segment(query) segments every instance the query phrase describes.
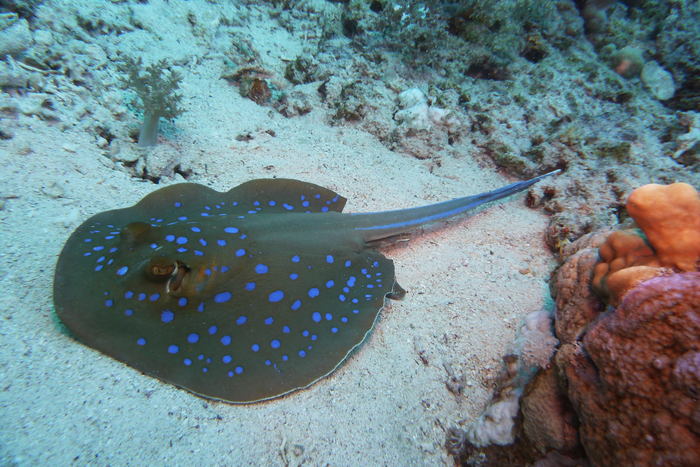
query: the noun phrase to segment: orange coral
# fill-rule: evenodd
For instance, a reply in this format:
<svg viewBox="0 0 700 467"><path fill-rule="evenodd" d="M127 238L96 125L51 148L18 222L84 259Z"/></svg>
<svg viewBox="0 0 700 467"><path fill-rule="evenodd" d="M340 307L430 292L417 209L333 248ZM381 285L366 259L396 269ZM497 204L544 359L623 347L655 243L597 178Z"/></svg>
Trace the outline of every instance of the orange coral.
<svg viewBox="0 0 700 467"><path fill-rule="evenodd" d="M628 214L634 219L639 229L622 230L611 234L599 250L601 261L595 266L592 287L600 295L610 301L611 305L616 306L626 293L640 283L657 276L674 272L690 272L700 270L700 196L692 186L684 183L676 183L666 186L654 184L645 185L633 191L628 198L626 206Z"/></svg>

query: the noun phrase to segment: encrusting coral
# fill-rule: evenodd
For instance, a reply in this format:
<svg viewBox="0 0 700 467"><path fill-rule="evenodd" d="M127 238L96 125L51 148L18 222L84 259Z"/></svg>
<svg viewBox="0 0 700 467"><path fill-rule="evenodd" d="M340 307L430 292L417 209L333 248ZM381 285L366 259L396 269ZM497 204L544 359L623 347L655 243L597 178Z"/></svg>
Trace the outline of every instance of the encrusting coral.
<svg viewBox="0 0 700 467"><path fill-rule="evenodd" d="M617 306L624 295L642 282L658 276L678 272L700 271L700 196L692 186L684 183L675 183L667 186L653 184L645 185L633 191L628 198L626 206L628 214L633 218L639 228L617 231L610 235L599 251L601 262L595 267L592 287L600 296L609 301L611 305Z"/></svg>
<svg viewBox="0 0 700 467"><path fill-rule="evenodd" d="M607 313L594 323L576 346L568 345L565 353L562 348L557 356L557 363L565 372L569 397L581 421L580 438L592 464L597 466L620 465L659 465L692 466L700 465L700 337L700 272L688 272L648 280L629 292L616 310Z"/></svg>

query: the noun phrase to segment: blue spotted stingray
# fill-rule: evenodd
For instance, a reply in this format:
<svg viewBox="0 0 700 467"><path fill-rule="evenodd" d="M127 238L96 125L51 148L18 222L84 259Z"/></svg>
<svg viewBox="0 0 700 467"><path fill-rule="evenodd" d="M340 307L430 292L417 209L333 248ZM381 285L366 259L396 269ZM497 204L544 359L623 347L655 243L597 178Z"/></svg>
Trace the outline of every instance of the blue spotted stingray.
<svg viewBox="0 0 700 467"><path fill-rule="evenodd" d="M87 220L73 233L62 250L54 274L54 304L58 316L80 341L145 373L206 397L242 404L277 397L308 386L334 371L370 331L387 298L401 299L405 293L395 280L393 263L376 249L414 228L464 213L475 207L522 191L552 173L486 193L417 208L375 213L341 214L347 199L325 188L296 180L254 180L222 193L198 184L177 184L154 191L132 207L100 213Z"/></svg>

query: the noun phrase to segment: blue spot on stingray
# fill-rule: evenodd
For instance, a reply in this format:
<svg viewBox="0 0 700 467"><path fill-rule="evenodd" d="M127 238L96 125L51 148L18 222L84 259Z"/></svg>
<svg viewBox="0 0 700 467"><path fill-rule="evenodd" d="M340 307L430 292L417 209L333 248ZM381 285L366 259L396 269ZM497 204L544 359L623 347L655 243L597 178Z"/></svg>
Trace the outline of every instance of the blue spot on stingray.
<svg viewBox="0 0 700 467"><path fill-rule="evenodd" d="M224 292L216 295L214 299L216 303L224 303L228 301L232 298L232 294L229 292Z"/></svg>
<svg viewBox="0 0 700 467"><path fill-rule="evenodd" d="M326 313L325 317L328 321L332 320L333 317L331 313Z"/></svg>
<svg viewBox="0 0 700 467"><path fill-rule="evenodd" d="M273 322L274 321L272 317L268 317L270 318L265 319L265 321L264 321L266 325L271 325Z"/></svg>
<svg viewBox="0 0 700 467"><path fill-rule="evenodd" d="M188 358L186 358L185 360L184 358L184 363L186 366L190 366L192 364L192 360Z"/></svg>
<svg viewBox="0 0 700 467"><path fill-rule="evenodd" d="M246 251L244 249L240 249L236 251L235 254L238 257L240 257L246 254Z"/></svg>
<svg viewBox="0 0 700 467"><path fill-rule="evenodd" d="M349 293L349 291L350 291L348 287L344 287L343 290L345 293Z"/></svg>
<svg viewBox="0 0 700 467"><path fill-rule="evenodd" d="M379 265L380 264L376 261L375 261L372 266L374 267L378 267Z"/></svg>
<svg viewBox="0 0 700 467"><path fill-rule="evenodd" d="M292 310L296 310L300 308L301 304L301 302L300 300L296 300L291 307Z"/></svg>
<svg viewBox="0 0 700 467"><path fill-rule="evenodd" d="M290 329L287 325L283 326L283 332L284 334L288 334L290 333Z"/></svg>
<svg viewBox="0 0 700 467"><path fill-rule="evenodd" d="M333 263L334 261L334 259L332 255L327 255L326 260L329 263Z"/></svg>
<svg viewBox="0 0 700 467"><path fill-rule="evenodd" d="M98 265L95 269L95 271L100 271L103 267L103 265Z"/></svg>
<svg viewBox="0 0 700 467"><path fill-rule="evenodd" d="M226 227L224 230L225 232L230 233L238 233L239 231L239 229L234 227Z"/></svg>
<svg viewBox="0 0 700 467"><path fill-rule="evenodd" d="M197 309L199 312L203 312L204 310L204 302L201 302Z"/></svg>
<svg viewBox="0 0 700 467"><path fill-rule="evenodd" d="M146 294L144 293L140 293L138 297L138 300L141 301L145 300L146 296Z"/></svg>
<svg viewBox="0 0 700 467"><path fill-rule="evenodd" d="M304 337L308 337L309 336L309 332L308 330L304 330L302 333L302 334Z"/></svg>
<svg viewBox="0 0 700 467"><path fill-rule="evenodd" d="M280 346L281 345L279 340L275 339L271 341L271 347L275 349L279 348Z"/></svg>
<svg viewBox="0 0 700 467"><path fill-rule="evenodd" d="M229 377L231 377L235 374L234 373L233 371L229 371L228 374Z"/></svg>
<svg viewBox="0 0 700 467"><path fill-rule="evenodd" d="M133 298L134 294L133 291L128 291L127 293L126 291L125 297L126 299L130 299Z"/></svg>
<svg viewBox="0 0 700 467"><path fill-rule="evenodd" d="M188 301L187 298L183 297L181 297L178 301L179 306L181 306L181 307L186 305Z"/></svg>
<svg viewBox="0 0 700 467"><path fill-rule="evenodd" d="M86 239L83 241L88 242L92 242L92 239Z"/></svg>
<svg viewBox="0 0 700 467"><path fill-rule="evenodd" d="M146 344L146 339L142 338L140 338L137 340L137 344L141 346L147 345Z"/></svg>
<svg viewBox="0 0 700 467"><path fill-rule="evenodd" d="M174 313L170 310L164 310L161 315L161 321L167 323L173 321L174 317Z"/></svg>
<svg viewBox="0 0 700 467"><path fill-rule="evenodd" d="M204 355L199 355L198 357L198 361L199 359L200 361L204 359Z"/></svg>
<svg viewBox="0 0 700 467"><path fill-rule="evenodd" d="M232 339L231 339L230 335L226 335L221 338L222 345L226 346L230 345Z"/></svg>
<svg viewBox="0 0 700 467"><path fill-rule="evenodd" d="M197 227L191 227L191 230L194 232L201 232L201 229Z"/></svg>
<svg viewBox="0 0 700 467"><path fill-rule="evenodd" d="M227 364L231 362L232 361L232 357L229 355L225 355L222 359L223 362Z"/></svg>
<svg viewBox="0 0 700 467"><path fill-rule="evenodd" d="M303 207L308 207L310 203L308 202L310 201L303 201L302 204Z"/></svg>
<svg viewBox="0 0 700 467"><path fill-rule="evenodd" d="M296 255L292 257L292 262L299 262L300 260L299 256L297 255Z"/></svg>
<svg viewBox="0 0 700 467"><path fill-rule="evenodd" d="M283 206L284 207L288 210L293 210L294 208L294 207L286 203L284 203Z"/></svg>
<svg viewBox="0 0 700 467"><path fill-rule="evenodd" d="M181 207L182 206L181 202L176 202L174 205L177 207Z"/></svg>
<svg viewBox="0 0 700 467"><path fill-rule="evenodd" d="M188 251L188 249L183 247L181 247L176 250L181 253L184 252Z"/></svg>
<svg viewBox="0 0 700 467"><path fill-rule="evenodd" d="M196 256L202 256L205 254L201 251L197 250L193 250Z"/></svg>
<svg viewBox="0 0 700 467"><path fill-rule="evenodd" d="M348 318L346 317L342 317L341 320L343 323L347 323L348 322Z"/></svg>
<svg viewBox="0 0 700 467"><path fill-rule="evenodd" d="M358 314L359 312L359 310L353 310L351 311L355 314Z"/></svg>
<svg viewBox="0 0 700 467"><path fill-rule="evenodd" d="M189 343L196 343L199 339L199 335L195 333L192 333L188 335L187 339Z"/></svg>
<svg viewBox="0 0 700 467"><path fill-rule="evenodd" d="M366 287L372 289L370 288L374 288L374 285L372 284L367 284Z"/></svg>
<svg viewBox="0 0 700 467"><path fill-rule="evenodd" d="M113 252L117 251L118 248L116 247L114 247L109 250L110 253L115 253Z"/></svg>
<svg viewBox="0 0 700 467"><path fill-rule="evenodd" d="M130 316L134 315L133 314L133 310L132 309L129 309L125 310L125 315Z"/></svg>
<svg viewBox="0 0 700 467"><path fill-rule="evenodd" d="M251 283L247 283L244 288L249 291L251 291L255 289L256 285L254 282L249 282Z"/></svg>
<svg viewBox="0 0 700 467"><path fill-rule="evenodd" d="M98 247L94 247L93 250L95 251L99 251L104 249L104 246L96 246Z"/></svg>
<svg viewBox="0 0 700 467"><path fill-rule="evenodd" d="M323 212L328 212L329 210L329 208L325 206L323 206L321 210Z"/></svg>
<svg viewBox="0 0 700 467"><path fill-rule="evenodd" d="M267 266L263 264L259 264L255 266L255 272L259 274L264 274L268 272L269 270L268 266Z"/></svg>
<svg viewBox="0 0 700 467"><path fill-rule="evenodd" d="M172 354L174 354L178 353L179 349L180 348L176 345L170 345L168 348L168 352Z"/></svg>
<svg viewBox="0 0 700 467"><path fill-rule="evenodd" d="M103 261L105 260L105 256L100 257L97 261L98 263Z"/></svg>
<svg viewBox="0 0 700 467"><path fill-rule="evenodd" d="M126 266L124 266L117 271L117 275L123 275L128 271L128 267Z"/></svg>
<svg viewBox="0 0 700 467"><path fill-rule="evenodd" d="M275 206L276 202L274 200L270 200L272 201L269 201L269 205L271 206Z"/></svg>
<svg viewBox="0 0 700 467"><path fill-rule="evenodd" d="M312 335L311 338L312 341L315 341L316 340L318 336L316 335ZM311 348L310 346L309 348Z"/></svg>
<svg viewBox="0 0 700 467"><path fill-rule="evenodd" d="M253 344L252 349L254 352L258 352L259 350L259 345L257 344Z"/></svg>
<svg viewBox="0 0 700 467"><path fill-rule="evenodd" d="M203 246L207 246L207 244L206 240L202 239L199 239L199 243L203 245Z"/></svg>
<svg viewBox="0 0 700 467"><path fill-rule="evenodd" d="M352 303L358 303L358 299L352 299Z"/></svg>
<svg viewBox="0 0 700 467"><path fill-rule="evenodd" d="M226 266L222 266L221 268L221 272L224 273L228 271L230 269Z"/></svg>
<svg viewBox="0 0 700 467"><path fill-rule="evenodd" d="M349 287L353 287L355 284L356 278L354 276L350 276L349 281L348 279L347 284Z"/></svg>
<svg viewBox="0 0 700 467"><path fill-rule="evenodd" d="M239 325L240 325L244 324L247 320L247 317L245 316L241 316L237 319L236 323Z"/></svg>
<svg viewBox="0 0 700 467"><path fill-rule="evenodd" d="M333 287L334 286L334 282L333 280L329 280L326 284L326 287L329 288Z"/></svg>
<svg viewBox="0 0 700 467"><path fill-rule="evenodd" d="M332 327L331 330L332 333L337 333L338 329L336 327Z"/></svg>
<svg viewBox="0 0 700 467"><path fill-rule="evenodd" d="M344 295L339 295L339 300L343 302L347 299L346 298Z"/></svg>
<svg viewBox="0 0 700 467"><path fill-rule="evenodd" d="M243 372L243 368L240 366L236 367L235 370L236 374L241 374Z"/></svg>
<svg viewBox="0 0 700 467"><path fill-rule="evenodd" d="M224 246L226 245L226 241L222 239L218 239L220 240L217 240L217 242L220 246Z"/></svg>
<svg viewBox="0 0 700 467"><path fill-rule="evenodd" d="M309 297L313 298L319 295L319 289L317 288L311 288L308 293Z"/></svg>
<svg viewBox="0 0 700 467"><path fill-rule="evenodd" d="M185 216L180 216L182 217L178 217L178 220L183 221L189 219Z"/></svg>
<svg viewBox="0 0 700 467"><path fill-rule="evenodd" d="M156 301L160 298L160 294L156 293L152 295L149 298L150 301Z"/></svg>
<svg viewBox="0 0 700 467"><path fill-rule="evenodd" d="M215 326L211 326L208 331L210 335L212 335L216 333L218 328L214 325Z"/></svg>
<svg viewBox="0 0 700 467"><path fill-rule="evenodd" d="M290 274L290 280L295 280L299 277L298 274L294 273Z"/></svg>
<svg viewBox="0 0 700 467"><path fill-rule="evenodd" d="M304 357L306 356L306 352L304 350L300 350L299 353L300 357Z"/></svg>
<svg viewBox="0 0 700 467"><path fill-rule="evenodd" d="M114 302L112 299L110 299L105 302L105 304L108 308L109 307L113 306Z"/></svg>
<svg viewBox="0 0 700 467"><path fill-rule="evenodd" d="M318 312L314 312L312 316L312 318L316 323L320 322L322 318L321 319L321 314Z"/></svg>
<svg viewBox="0 0 700 467"><path fill-rule="evenodd" d="M165 238L165 240L169 242L173 242L175 240L175 236L173 235L167 235Z"/></svg>
<svg viewBox="0 0 700 467"><path fill-rule="evenodd" d="M271 365L271 361L270 360L266 360L265 363L267 366Z"/></svg>
<svg viewBox="0 0 700 467"><path fill-rule="evenodd" d="M211 276L212 272L211 269L207 269L209 268L205 269L205 271L204 271L207 276Z"/></svg>
<svg viewBox="0 0 700 467"><path fill-rule="evenodd" d="M273 292L269 295L269 301L273 303L281 300L284 298L284 294L282 290L278 290Z"/></svg>
<svg viewBox="0 0 700 467"><path fill-rule="evenodd" d="M316 199L320 199L321 197L321 195L320 194L316 194L315 197Z"/></svg>

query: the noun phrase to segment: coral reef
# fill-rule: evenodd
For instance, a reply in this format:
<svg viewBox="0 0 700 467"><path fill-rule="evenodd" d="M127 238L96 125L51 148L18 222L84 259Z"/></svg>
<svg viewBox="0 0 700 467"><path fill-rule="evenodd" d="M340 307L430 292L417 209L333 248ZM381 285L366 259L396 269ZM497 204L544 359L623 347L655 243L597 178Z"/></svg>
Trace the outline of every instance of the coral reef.
<svg viewBox="0 0 700 467"><path fill-rule="evenodd" d="M583 339L583 347L577 347L561 360L568 384L568 394L581 420L580 438L593 465L668 465L691 466L700 464L700 409L697 402L700 379L700 273L683 273L653 279L638 286L627 295L616 310L605 315L590 328Z"/></svg>
<svg viewBox="0 0 700 467"><path fill-rule="evenodd" d="M593 289L615 307L625 294L642 282L657 276L674 272L696 271L700 269L700 197L693 187L684 183L675 183L667 186L652 184L643 186L631 192L626 205L627 211L639 228L618 231L613 233L600 248L601 262L594 268Z"/></svg>

